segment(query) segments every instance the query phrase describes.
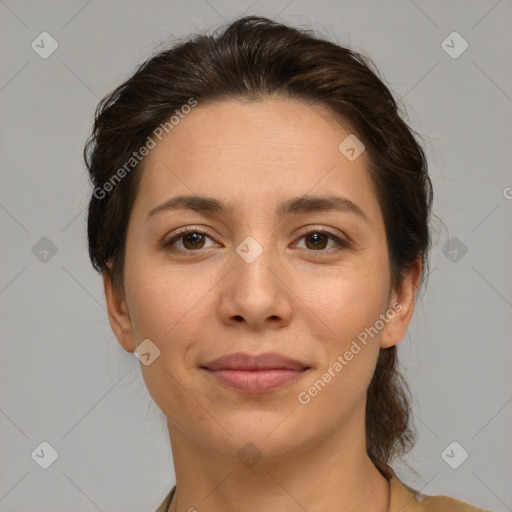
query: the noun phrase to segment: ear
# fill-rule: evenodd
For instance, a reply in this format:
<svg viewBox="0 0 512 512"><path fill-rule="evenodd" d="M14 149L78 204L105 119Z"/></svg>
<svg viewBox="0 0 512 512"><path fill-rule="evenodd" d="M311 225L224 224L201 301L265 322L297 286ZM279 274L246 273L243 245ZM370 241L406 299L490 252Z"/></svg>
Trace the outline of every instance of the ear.
<svg viewBox="0 0 512 512"><path fill-rule="evenodd" d="M114 283L112 278L112 274L110 268L104 269L102 273L105 297L106 301L110 325L120 345L128 352L133 353L136 347L133 337L133 333L131 321L124 296L117 288Z"/></svg>
<svg viewBox="0 0 512 512"><path fill-rule="evenodd" d="M415 305L421 276L422 266L421 258L419 256L415 263L411 268L404 276L402 287L398 290L392 290L391 299L388 306L388 320L382 332L380 347L384 349L398 344L404 337L413 314ZM391 312L395 312L393 318Z"/></svg>

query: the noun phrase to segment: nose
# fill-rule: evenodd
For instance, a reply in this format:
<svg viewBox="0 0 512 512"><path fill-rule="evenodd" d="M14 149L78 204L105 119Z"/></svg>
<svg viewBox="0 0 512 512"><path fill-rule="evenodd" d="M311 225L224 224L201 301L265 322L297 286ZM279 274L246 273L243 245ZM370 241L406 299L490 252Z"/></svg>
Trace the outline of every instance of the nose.
<svg viewBox="0 0 512 512"><path fill-rule="evenodd" d="M256 330L264 328L271 328L275 329L286 326L290 323L293 311L292 304L294 296L289 283L287 283L283 266L271 248L264 248L254 244L254 239L249 239L246 245L240 244L232 259L232 270L226 275L220 295L219 313L223 322L230 325L245 324L250 328Z"/></svg>

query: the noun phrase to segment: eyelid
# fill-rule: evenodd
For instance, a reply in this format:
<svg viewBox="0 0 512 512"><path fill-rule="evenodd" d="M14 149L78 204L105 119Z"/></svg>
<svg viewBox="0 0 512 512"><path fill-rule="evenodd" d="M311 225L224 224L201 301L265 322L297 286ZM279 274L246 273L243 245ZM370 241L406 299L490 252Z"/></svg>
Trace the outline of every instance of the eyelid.
<svg viewBox="0 0 512 512"><path fill-rule="evenodd" d="M334 233L332 229L321 225L310 225L301 229L296 238L297 242L308 234L317 233L325 235L337 244L337 247L332 248L325 250L305 250L310 253L329 253L332 251L337 251L347 249L352 247L352 240L347 235ZM198 253L206 249L190 250L189 251L173 247L173 245L183 236L189 233L198 233L206 236L210 238L215 242L215 235L212 235L209 229L204 226L192 225L179 229L163 239L161 245L164 249L179 252Z"/></svg>
<svg viewBox="0 0 512 512"><path fill-rule="evenodd" d="M351 246L352 242L350 238L342 232L334 232L333 228L328 228L322 225L310 225L302 228L298 235L300 239L301 238L306 235L312 233L318 233L330 236L333 240L338 240L340 244L346 247Z"/></svg>
<svg viewBox="0 0 512 512"><path fill-rule="evenodd" d="M171 241L175 240L175 241L179 240L179 237L190 233L198 233L203 234L213 239L215 237L208 228L198 225L191 225L183 228L180 228L168 236L164 237L161 243L164 247L169 245ZM192 250L187 252L193 252Z"/></svg>

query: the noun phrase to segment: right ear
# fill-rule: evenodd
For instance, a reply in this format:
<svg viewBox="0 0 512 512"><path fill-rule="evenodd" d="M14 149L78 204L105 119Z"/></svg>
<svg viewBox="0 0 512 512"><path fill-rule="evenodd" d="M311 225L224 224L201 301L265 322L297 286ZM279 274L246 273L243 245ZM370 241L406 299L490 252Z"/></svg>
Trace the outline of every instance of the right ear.
<svg viewBox="0 0 512 512"><path fill-rule="evenodd" d="M118 290L113 281L111 267L111 263L102 271L104 290L110 325L120 345L128 352L133 353L136 347L134 340L131 320L124 295Z"/></svg>

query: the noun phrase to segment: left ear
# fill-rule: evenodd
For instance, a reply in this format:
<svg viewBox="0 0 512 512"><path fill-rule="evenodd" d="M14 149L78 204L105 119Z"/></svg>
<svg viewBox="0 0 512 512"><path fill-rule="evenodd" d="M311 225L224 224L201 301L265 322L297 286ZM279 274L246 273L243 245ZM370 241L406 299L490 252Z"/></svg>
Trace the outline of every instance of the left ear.
<svg viewBox="0 0 512 512"><path fill-rule="evenodd" d="M422 266L421 257L418 257L413 266L404 275L403 284L399 290L393 290L391 299L388 308L389 314L385 314L389 318L382 332L380 347L384 349L398 344L404 337L414 311L421 276ZM392 310L395 316L390 315Z"/></svg>

